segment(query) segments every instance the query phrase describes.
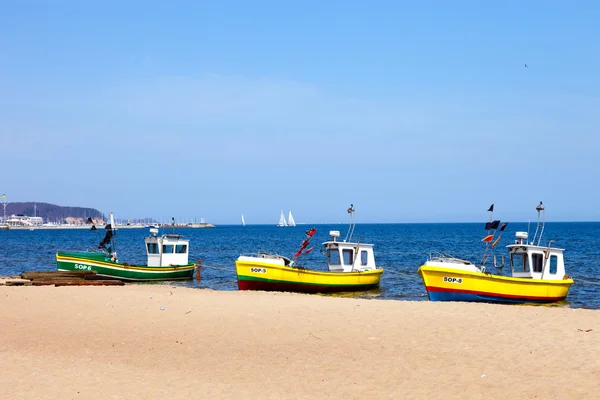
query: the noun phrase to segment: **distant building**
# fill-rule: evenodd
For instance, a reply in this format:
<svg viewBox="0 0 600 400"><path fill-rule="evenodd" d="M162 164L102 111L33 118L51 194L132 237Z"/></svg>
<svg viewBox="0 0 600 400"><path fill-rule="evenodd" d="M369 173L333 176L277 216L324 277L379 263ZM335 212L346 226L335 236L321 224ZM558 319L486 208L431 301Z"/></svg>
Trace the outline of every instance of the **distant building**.
<svg viewBox="0 0 600 400"><path fill-rule="evenodd" d="M24 227L22 226L28 227L39 226L43 224L43 219L40 217L32 217L21 214L13 214L8 218L6 222L9 226L14 227Z"/></svg>

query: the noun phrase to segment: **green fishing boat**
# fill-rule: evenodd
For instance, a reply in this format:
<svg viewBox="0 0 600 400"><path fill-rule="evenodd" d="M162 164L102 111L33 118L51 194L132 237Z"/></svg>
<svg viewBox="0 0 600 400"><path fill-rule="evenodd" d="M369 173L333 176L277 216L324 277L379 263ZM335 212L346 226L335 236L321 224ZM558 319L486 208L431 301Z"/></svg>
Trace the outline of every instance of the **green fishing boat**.
<svg viewBox="0 0 600 400"><path fill-rule="evenodd" d="M183 280L193 279L196 264L188 262L189 254L189 240L185 239L180 235L174 234L164 234L158 237L158 229L150 228L150 235L144 239L147 256L147 265L135 265L119 262L114 246L114 237L117 231L112 212L110 218L110 224L106 225L106 233L97 250L89 251L61 251L56 253L57 267L58 271L95 271L99 276L131 281L150 281Z"/></svg>

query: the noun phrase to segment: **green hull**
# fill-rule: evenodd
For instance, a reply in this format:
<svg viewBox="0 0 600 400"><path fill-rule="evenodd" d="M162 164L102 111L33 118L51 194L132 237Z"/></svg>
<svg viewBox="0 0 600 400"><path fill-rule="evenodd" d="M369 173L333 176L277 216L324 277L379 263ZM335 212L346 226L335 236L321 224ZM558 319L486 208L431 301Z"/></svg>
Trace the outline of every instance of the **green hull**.
<svg viewBox="0 0 600 400"><path fill-rule="evenodd" d="M60 271L94 271L100 276L132 281L152 281L175 280L188 280L193 279L194 272L196 265L190 264L178 266L158 267L131 265L113 262L108 254L96 252L60 252L56 254L57 268Z"/></svg>

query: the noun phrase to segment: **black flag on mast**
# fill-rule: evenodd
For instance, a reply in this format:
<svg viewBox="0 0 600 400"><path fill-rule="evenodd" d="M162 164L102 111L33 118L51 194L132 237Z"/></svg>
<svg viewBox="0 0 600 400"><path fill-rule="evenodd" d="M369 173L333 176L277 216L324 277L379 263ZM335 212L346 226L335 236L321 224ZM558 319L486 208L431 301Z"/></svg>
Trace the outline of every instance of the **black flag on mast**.
<svg viewBox="0 0 600 400"><path fill-rule="evenodd" d="M94 222L91 217L88 217L86 223L88 224L92 224L91 229L92 230L96 230L97 228L95 226Z"/></svg>
<svg viewBox="0 0 600 400"><path fill-rule="evenodd" d="M493 212L494 210L494 204L492 204L487 211L489 212Z"/></svg>
<svg viewBox="0 0 600 400"><path fill-rule="evenodd" d="M112 227L111 224L107 224L109 225L106 225L106 233L104 238L100 243L98 248L106 248L107 245L110 244L111 239L113 235Z"/></svg>
<svg viewBox="0 0 600 400"><path fill-rule="evenodd" d="M493 242L492 247L493 248L495 248L498 243L499 242L502 235L502 233L505 229L508 224L508 222L504 222L500 227L499 231L501 232L497 239Z"/></svg>
<svg viewBox="0 0 600 400"><path fill-rule="evenodd" d="M485 230L488 230L497 229L501 221L499 220L495 220L491 222L487 222L485 226Z"/></svg>

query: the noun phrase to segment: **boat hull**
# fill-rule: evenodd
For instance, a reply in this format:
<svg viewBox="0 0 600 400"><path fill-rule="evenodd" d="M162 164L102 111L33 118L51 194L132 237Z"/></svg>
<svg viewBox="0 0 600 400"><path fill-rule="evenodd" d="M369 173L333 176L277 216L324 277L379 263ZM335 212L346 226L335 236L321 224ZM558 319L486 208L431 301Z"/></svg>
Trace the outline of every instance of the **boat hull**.
<svg viewBox="0 0 600 400"><path fill-rule="evenodd" d="M236 260L236 270L239 290L288 291L286 292L319 293L346 292L371 290L378 287L383 270L379 269L360 272L325 272L274 265L266 263Z"/></svg>
<svg viewBox="0 0 600 400"><path fill-rule="evenodd" d="M573 279L553 280L536 280L524 278L515 278L478 272L464 271L458 269L426 266L422 266L417 273L422 277L430 301L458 301L504 303L549 303L564 300L567 296Z"/></svg>
<svg viewBox="0 0 600 400"><path fill-rule="evenodd" d="M87 252L60 252L56 254L57 268L60 271L95 271L99 276L129 281L156 281L179 280L188 280L193 279L196 264L190 264L178 266L160 267L154 267L122 264L111 261L109 256L103 253Z"/></svg>

